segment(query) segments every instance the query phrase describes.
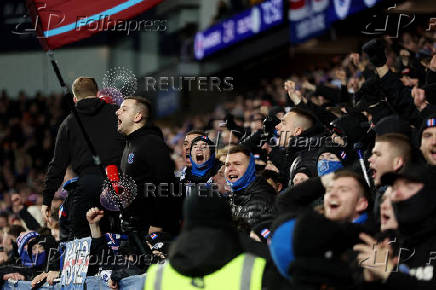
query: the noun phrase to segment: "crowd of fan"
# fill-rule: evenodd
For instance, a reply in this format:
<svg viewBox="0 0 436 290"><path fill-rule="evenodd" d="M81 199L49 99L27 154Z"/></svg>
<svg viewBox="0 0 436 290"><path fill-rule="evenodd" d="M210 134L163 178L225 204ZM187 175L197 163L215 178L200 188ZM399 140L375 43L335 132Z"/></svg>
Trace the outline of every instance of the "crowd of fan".
<svg viewBox="0 0 436 290"><path fill-rule="evenodd" d="M354 265L355 256L343 258L353 248L360 262L371 255L369 249L375 241L398 237L402 244L419 249L425 241L429 252L436 244L435 225L432 221L436 215L436 199L427 193L435 193L436 159L436 43L429 35L405 33L398 39L378 39L365 44L362 52L332 59L328 66L286 79L279 78L261 81L259 89L218 105L213 113L190 117L181 126L162 128L166 142L172 151L177 176L188 192L196 190L190 186L197 183L215 184L220 194L228 197L232 218L229 222L240 232L263 246L262 251L269 245L268 264L261 283L269 289L289 288L293 289L348 288L356 285L373 289L414 289L424 281L434 285L433 268L429 279L415 269L425 270L427 260L420 255L406 261L389 260L385 266L390 270ZM40 205L45 169L51 157L57 127L65 116L61 96L39 97L29 100L22 93L16 101L9 100L4 92L0 101L0 166L1 170L0 191L2 195L0 218L3 248L0 254L0 263L8 265L0 269L3 279L30 280L48 276L49 283L59 274L58 257L51 261L40 253L47 252L63 237L59 232L59 209L69 187L60 188L52 205L52 218L45 225L36 206ZM392 206L408 199L400 198L398 178L411 184L423 184L416 194L423 197L415 205ZM94 207L87 215L92 237L101 241L102 235L97 225L102 213ZM121 270L109 280L113 288L122 277L145 272L147 267L132 265L132 271ZM168 238L164 235L159 238L166 246L153 253L153 262L157 263L168 257ZM199 216L190 216L185 207L185 225L198 223ZM176 269L190 266L169 253ZM393 264L407 264L408 270L392 274ZM97 252L108 250L104 242L95 242L92 251ZM229 241L217 237L216 242L222 245ZM208 239L209 246L215 236L194 237ZM157 242L148 237L147 244L151 247ZM87 272L93 275L102 269L98 267ZM175 243L173 251L180 251L181 243ZM316 231L304 231L303 227L320 229ZM385 243L378 249L385 250L390 246ZM10 271L11 265L21 269Z"/></svg>

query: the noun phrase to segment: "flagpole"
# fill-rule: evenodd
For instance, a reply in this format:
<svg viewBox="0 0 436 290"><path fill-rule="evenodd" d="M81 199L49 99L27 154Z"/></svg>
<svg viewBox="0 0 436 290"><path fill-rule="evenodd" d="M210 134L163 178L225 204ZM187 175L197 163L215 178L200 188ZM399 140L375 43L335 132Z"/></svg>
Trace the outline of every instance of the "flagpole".
<svg viewBox="0 0 436 290"><path fill-rule="evenodd" d="M78 114L76 107L72 105L72 112L78 123L81 132L91 152L94 163L99 169L104 177L105 175L105 171L101 163L100 157L98 155L93 144L92 144L88 135ZM65 83L57 63L53 50L47 50L47 54L50 59L51 64L54 71L56 75L65 97L72 97L72 95L68 89Z"/></svg>

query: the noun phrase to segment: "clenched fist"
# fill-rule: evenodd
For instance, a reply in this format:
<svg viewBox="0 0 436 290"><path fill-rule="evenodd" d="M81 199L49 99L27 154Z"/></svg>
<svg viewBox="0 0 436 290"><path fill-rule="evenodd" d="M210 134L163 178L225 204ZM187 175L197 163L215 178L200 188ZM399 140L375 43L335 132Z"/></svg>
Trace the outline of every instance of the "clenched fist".
<svg viewBox="0 0 436 290"><path fill-rule="evenodd" d="M98 224L101 219L102 219L104 215L104 211L96 207L93 208L92 208L86 213L86 217L88 221L89 224Z"/></svg>

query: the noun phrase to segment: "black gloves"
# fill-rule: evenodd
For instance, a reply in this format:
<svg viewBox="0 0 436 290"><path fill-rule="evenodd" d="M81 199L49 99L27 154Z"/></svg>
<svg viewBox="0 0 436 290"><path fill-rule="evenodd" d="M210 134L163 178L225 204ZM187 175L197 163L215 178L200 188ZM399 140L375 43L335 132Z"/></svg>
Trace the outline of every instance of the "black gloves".
<svg viewBox="0 0 436 290"><path fill-rule="evenodd" d="M385 45L383 40L379 39L372 39L364 44L362 47L362 51L368 55L369 56L369 60L373 65L377 67L381 67L386 64L387 61L385 53Z"/></svg>
<svg viewBox="0 0 436 290"><path fill-rule="evenodd" d="M263 121L264 131L269 134L273 133L275 128L281 121L274 115L268 115L266 119Z"/></svg>

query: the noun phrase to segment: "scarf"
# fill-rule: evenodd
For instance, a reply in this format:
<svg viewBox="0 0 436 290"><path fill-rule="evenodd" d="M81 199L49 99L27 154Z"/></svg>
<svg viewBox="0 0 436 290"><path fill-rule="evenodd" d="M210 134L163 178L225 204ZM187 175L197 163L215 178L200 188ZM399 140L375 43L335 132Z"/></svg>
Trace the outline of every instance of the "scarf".
<svg viewBox="0 0 436 290"><path fill-rule="evenodd" d="M249 186L255 179L256 178L255 173L256 173L255 168L255 159L253 155L254 154L250 154L250 159L249 164L243 176L233 183L226 179L227 183L231 185L233 192L241 190Z"/></svg>

